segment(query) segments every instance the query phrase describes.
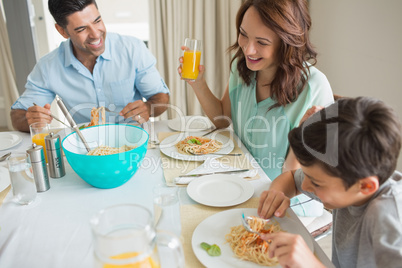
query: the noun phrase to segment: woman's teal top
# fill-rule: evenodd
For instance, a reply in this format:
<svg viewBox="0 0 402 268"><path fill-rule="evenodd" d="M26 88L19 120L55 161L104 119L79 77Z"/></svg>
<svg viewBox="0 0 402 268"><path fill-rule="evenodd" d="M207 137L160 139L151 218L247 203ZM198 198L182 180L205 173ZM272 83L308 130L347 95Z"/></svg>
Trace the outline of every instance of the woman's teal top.
<svg viewBox="0 0 402 268"><path fill-rule="evenodd" d="M255 72L250 85L248 87L239 75L237 69L237 62L234 61L229 81L229 92L231 103L231 114L234 131L271 180L275 179L281 173L283 164L286 158L289 146L288 139L288 133L294 128L298 126L301 119L307 110L314 105L326 106L334 102L332 90L326 76L315 67L310 66L310 74L308 78L308 82L304 89L295 102L269 110L270 107L276 103L271 97L257 103L256 96L256 85Z"/></svg>

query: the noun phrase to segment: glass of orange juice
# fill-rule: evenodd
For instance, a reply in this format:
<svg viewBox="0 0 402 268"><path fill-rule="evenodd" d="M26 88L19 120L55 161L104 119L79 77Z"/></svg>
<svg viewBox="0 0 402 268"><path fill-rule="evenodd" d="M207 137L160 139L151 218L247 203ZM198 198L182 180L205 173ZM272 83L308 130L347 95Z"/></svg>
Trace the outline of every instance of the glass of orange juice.
<svg viewBox="0 0 402 268"><path fill-rule="evenodd" d="M199 66L201 58L201 40L186 38L185 41L184 46L186 47L183 53L183 59L181 77L186 80L194 81L197 79L199 72Z"/></svg>
<svg viewBox="0 0 402 268"><path fill-rule="evenodd" d="M30 131L31 135L32 143L43 146L46 162L48 161L47 158L45 145L45 141L44 139L49 133L50 128L49 124L48 124L44 122L37 122L30 125Z"/></svg>
<svg viewBox="0 0 402 268"><path fill-rule="evenodd" d="M183 249L179 238L173 234L155 230L155 226L153 217L150 211L146 208L140 205L132 204L121 204L112 206L101 210L90 220L93 236L93 240L95 267L104 268L121 268L125 267L130 268L159 268L162 266L169 267L184 267L184 260ZM168 266L164 262L165 258L157 253L161 251L168 256L169 262Z"/></svg>

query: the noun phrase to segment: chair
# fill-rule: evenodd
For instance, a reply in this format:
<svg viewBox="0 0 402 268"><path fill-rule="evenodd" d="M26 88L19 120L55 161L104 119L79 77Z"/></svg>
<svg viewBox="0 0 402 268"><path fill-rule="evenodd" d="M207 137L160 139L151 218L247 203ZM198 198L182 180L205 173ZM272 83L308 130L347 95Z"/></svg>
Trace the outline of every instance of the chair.
<svg viewBox="0 0 402 268"><path fill-rule="evenodd" d="M345 97L340 95L334 94L333 95L335 101L336 101L342 98L343 98Z"/></svg>

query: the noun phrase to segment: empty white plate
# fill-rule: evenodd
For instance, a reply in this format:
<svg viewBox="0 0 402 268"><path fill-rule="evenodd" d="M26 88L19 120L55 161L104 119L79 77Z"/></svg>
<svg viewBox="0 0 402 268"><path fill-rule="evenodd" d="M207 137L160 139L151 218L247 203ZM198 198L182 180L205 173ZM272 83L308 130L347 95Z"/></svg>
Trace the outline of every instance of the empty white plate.
<svg viewBox="0 0 402 268"><path fill-rule="evenodd" d="M219 174L209 175L200 177L193 180L188 184L187 191L188 195L195 201L201 204L214 207L224 207L237 205L242 203L251 198L254 192L254 187L247 181L242 178L235 175Z"/></svg>

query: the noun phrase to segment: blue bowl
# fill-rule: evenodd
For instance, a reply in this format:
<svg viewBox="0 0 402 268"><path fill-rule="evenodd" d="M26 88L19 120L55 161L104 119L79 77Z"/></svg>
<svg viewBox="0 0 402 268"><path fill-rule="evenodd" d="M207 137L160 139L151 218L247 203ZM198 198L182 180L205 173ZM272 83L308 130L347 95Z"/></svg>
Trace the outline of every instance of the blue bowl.
<svg viewBox="0 0 402 268"><path fill-rule="evenodd" d="M92 150L100 145L105 145L113 147L120 147L124 145L133 145L137 148L122 153L100 156L88 155L84 145L75 131L63 139L62 146L67 160L72 168L84 181L93 186L100 188L114 188L120 186L130 180L138 169L146 154L149 136L147 132L141 128L135 126L123 124L107 124L84 128L81 132Z"/></svg>

